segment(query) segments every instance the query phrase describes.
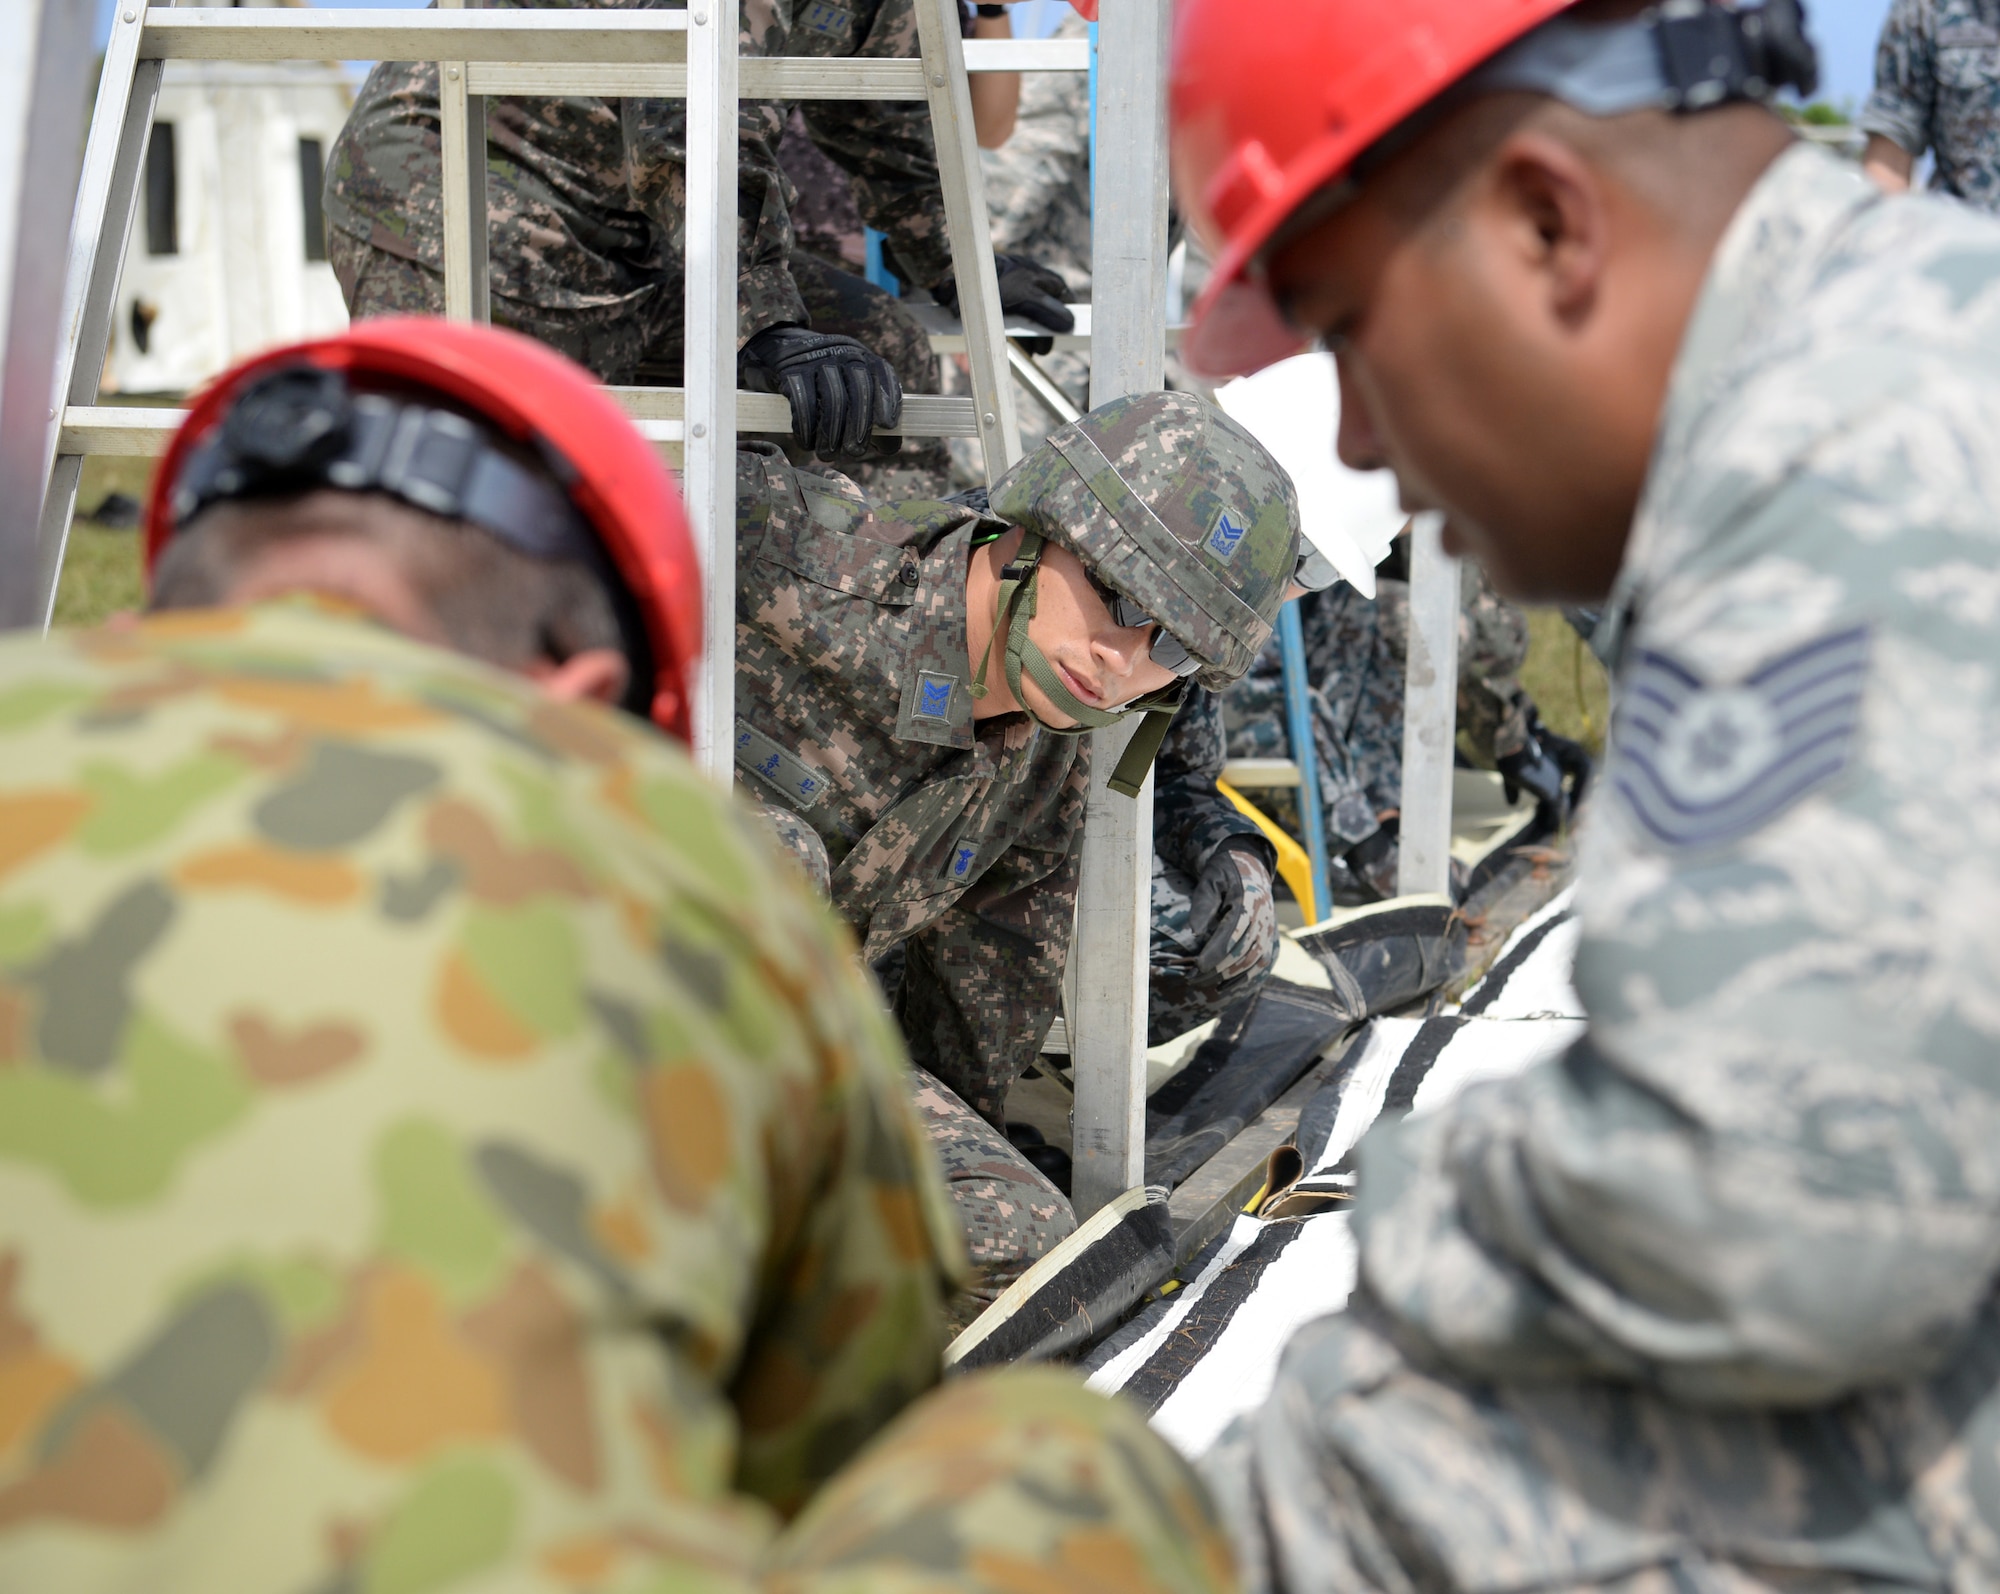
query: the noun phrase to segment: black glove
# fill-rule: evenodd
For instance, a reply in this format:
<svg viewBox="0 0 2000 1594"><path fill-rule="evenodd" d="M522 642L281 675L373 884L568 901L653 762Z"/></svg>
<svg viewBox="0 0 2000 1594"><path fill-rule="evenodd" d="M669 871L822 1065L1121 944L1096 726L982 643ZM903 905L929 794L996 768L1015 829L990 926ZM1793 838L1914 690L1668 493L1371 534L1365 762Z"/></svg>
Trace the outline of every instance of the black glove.
<svg viewBox="0 0 2000 1594"><path fill-rule="evenodd" d="M1243 836L1219 845L1202 870L1190 900L1189 931L1203 942L1196 959L1196 983L1225 983L1266 965L1276 945L1277 927L1271 865L1266 842Z"/></svg>
<svg viewBox="0 0 2000 1594"><path fill-rule="evenodd" d="M1529 736L1525 747L1496 761L1508 802L1513 803L1524 789L1537 800L1537 820L1546 830L1561 828L1580 803L1594 767L1591 757L1580 744L1551 732L1540 723L1538 714L1530 710L1528 721Z"/></svg>
<svg viewBox="0 0 2000 1594"><path fill-rule="evenodd" d="M999 253L994 258L1003 313L1018 315L1057 332L1069 333L1075 326L1075 316L1064 301L1068 294L1067 285L1059 274L1026 258ZM957 277L949 274L933 291L934 298L956 313L958 309ZM1024 337L1018 342L1030 354L1046 354L1053 346L1051 339Z"/></svg>
<svg viewBox="0 0 2000 1594"><path fill-rule="evenodd" d="M791 405L794 438L822 458L854 460L891 456L900 448L901 438L874 438L873 426L893 427L899 420L903 392L894 370L882 357L854 339L786 325L767 328L747 340L739 354L739 367L746 379L759 378L765 384L761 390L782 393Z"/></svg>

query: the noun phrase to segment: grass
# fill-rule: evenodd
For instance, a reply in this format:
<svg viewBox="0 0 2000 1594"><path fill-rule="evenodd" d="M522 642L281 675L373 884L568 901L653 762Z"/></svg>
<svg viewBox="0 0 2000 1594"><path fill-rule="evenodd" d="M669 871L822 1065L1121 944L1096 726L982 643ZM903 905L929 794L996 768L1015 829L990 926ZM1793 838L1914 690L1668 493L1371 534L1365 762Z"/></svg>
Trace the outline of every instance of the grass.
<svg viewBox="0 0 2000 1594"><path fill-rule="evenodd" d="M136 609L142 600L141 537L138 528L118 529L98 526L80 518L73 519L56 597L55 623L66 627L93 624L118 611ZM155 463L147 458L93 456L84 462L77 499L79 511L94 509L111 491L120 491L143 506Z"/></svg>

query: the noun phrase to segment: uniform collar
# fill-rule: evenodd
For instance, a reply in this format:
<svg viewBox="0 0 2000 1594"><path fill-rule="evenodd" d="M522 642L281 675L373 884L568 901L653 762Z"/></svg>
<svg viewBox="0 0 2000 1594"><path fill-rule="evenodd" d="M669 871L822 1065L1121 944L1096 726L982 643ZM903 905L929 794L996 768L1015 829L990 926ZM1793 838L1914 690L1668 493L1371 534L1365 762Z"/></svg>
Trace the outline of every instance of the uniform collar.
<svg viewBox="0 0 2000 1594"><path fill-rule="evenodd" d="M1752 188L1723 235L1701 289L1670 379L1662 422L1621 567L1605 607L1604 629L1591 645L1614 669L1643 591L1716 529L1688 516L1667 517L1661 508L1675 499L1687 473L1704 465L1688 441L1718 398L1741 385L1745 361L1764 357L1774 328L1803 301L1833 239L1882 195L1858 171L1811 145L1799 143L1779 157Z"/></svg>

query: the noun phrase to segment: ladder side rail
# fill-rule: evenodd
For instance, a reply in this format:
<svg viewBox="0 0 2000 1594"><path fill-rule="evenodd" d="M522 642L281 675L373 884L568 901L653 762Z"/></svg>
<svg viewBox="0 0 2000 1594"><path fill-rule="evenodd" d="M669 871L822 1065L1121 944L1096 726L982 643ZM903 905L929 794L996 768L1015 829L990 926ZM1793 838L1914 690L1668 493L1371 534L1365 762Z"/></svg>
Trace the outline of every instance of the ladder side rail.
<svg viewBox="0 0 2000 1594"><path fill-rule="evenodd" d="M68 404L86 404L95 399L109 348L113 307L137 205L163 67L160 62L139 59L146 18L145 0L124 0L114 12L71 222L58 352L41 456L43 481L37 560L27 620L46 630L50 622L82 465L81 456L57 454L62 413Z"/></svg>
<svg viewBox="0 0 2000 1594"><path fill-rule="evenodd" d="M736 576L736 369L738 313L738 141L739 65L738 8L733 0L689 0L686 165L688 209L685 256L683 488L703 569L705 616L695 720L697 760L718 782L727 784L733 776Z"/></svg>
<svg viewBox="0 0 2000 1594"><path fill-rule="evenodd" d="M1442 516L1430 512L1417 517L1412 528L1408 648L1406 675L1398 881L1398 894L1449 893L1451 824L1455 731L1460 574L1457 562L1444 553L1441 541Z"/></svg>
<svg viewBox="0 0 2000 1594"><path fill-rule="evenodd" d="M424 10L188 7L163 17L156 12L145 25L139 58L262 61L337 59L392 61L458 60L487 62L606 63L674 63L686 60L686 23L680 10L613 11L569 9Z"/></svg>
<svg viewBox="0 0 2000 1594"><path fill-rule="evenodd" d="M43 567L40 511L49 468L48 441L61 404L55 388L69 229L53 224L76 200L91 59L93 8L86 0L22 0L8 9L16 25L16 49L0 65L0 570L15 573L0 582L0 628L26 626L41 618L40 587L20 574Z"/></svg>
<svg viewBox="0 0 2000 1594"><path fill-rule="evenodd" d="M485 97L469 92L470 65L462 60L439 61L441 232L445 316L452 320L490 322ZM441 10L476 9L475 0L436 0Z"/></svg>
<svg viewBox="0 0 2000 1594"><path fill-rule="evenodd" d="M1134 726L1093 732L1092 771L1083 837L1075 947L1078 997L1070 1041L1075 1083L1073 1202L1081 1218L1144 1180L1146 1043L1154 779L1149 774L1136 801L1110 792L1107 783ZM1093 230L1094 319L1090 400L1094 407L1126 395L1164 387L1167 174L1165 93L1170 12L1155 0L1104 0L1099 20Z"/></svg>
<svg viewBox="0 0 2000 1594"><path fill-rule="evenodd" d="M1298 778L1298 805L1301 812L1310 866L1313 902L1303 905L1308 926L1320 922L1332 911L1329 862L1302 625L1298 599L1283 605L1279 619L1282 680L1288 737Z"/></svg>
<svg viewBox="0 0 2000 1594"><path fill-rule="evenodd" d="M916 9L937 160L986 472L989 485L998 480L1020 456L1021 445L1003 348L1005 334L985 194L985 178L976 145L956 0L917 0Z"/></svg>

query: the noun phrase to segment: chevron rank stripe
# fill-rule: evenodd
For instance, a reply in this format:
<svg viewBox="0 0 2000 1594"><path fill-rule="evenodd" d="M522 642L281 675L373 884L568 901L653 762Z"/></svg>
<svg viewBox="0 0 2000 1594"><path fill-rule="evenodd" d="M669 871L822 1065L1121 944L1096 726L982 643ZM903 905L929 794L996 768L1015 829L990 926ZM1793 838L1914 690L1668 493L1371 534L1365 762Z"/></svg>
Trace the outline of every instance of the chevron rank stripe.
<svg viewBox="0 0 2000 1594"><path fill-rule="evenodd" d="M1611 781L1640 825L1665 847L1678 850L1724 846L1755 832L1846 768L1857 747L1870 653L1869 630L1860 625L1818 639L1765 664L1738 684L1715 685L1669 654L1642 649L1622 689L1612 728Z"/></svg>

